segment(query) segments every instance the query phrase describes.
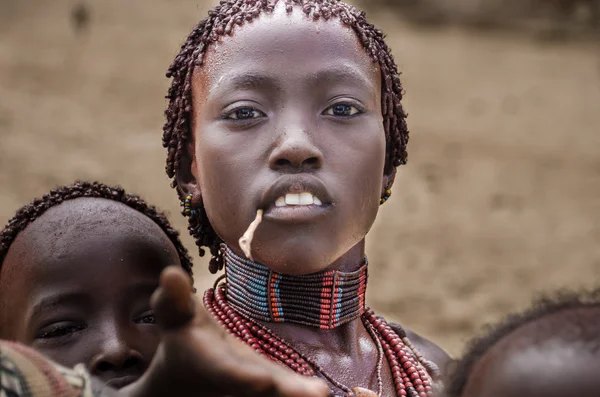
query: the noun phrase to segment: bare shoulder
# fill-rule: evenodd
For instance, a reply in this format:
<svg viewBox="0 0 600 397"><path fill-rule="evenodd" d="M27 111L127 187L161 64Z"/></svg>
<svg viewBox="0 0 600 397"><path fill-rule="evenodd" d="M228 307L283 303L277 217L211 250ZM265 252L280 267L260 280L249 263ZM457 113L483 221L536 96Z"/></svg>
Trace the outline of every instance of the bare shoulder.
<svg viewBox="0 0 600 397"><path fill-rule="evenodd" d="M395 323L389 323L390 326L396 331L404 330L408 338L419 351L423 357L435 363L439 368L443 375L445 374L445 370L450 362L452 362L452 358L440 347L434 343L410 330L403 327Z"/></svg>

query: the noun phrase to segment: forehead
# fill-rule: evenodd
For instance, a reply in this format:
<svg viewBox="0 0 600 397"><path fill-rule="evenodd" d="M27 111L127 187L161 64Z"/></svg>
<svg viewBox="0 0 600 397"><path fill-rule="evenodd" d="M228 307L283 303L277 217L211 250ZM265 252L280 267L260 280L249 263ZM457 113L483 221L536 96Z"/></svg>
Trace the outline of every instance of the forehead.
<svg viewBox="0 0 600 397"><path fill-rule="evenodd" d="M471 397L515 397L519 396L542 397L559 397L571 395L590 397L597 396L600 389L600 355L590 352L588 347L569 345L558 342L541 346L527 347L520 351L508 355L489 365L480 366L472 374L463 395Z"/></svg>
<svg viewBox="0 0 600 397"><path fill-rule="evenodd" d="M600 339L597 333L600 316L600 307L589 307L562 311L551 314L526 324L505 337L489 350L475 366L468 380L463 396L491 397L496 396L510 397L515 396L547 397L571 395L586 396L596 396L600 386L600 355L598 351Z"/></svg>
<svg viewBox="0 0 600 397"><path fill-rule="evenodd" d="M88 263L99 263L117 254L121 256L120 260L125 260L127 256L140 258L152 255L165 262L179 264L177 251L166 235L158 225L145 215L121 203L106 199L96 198L80 198L70 200L51 208L22 231L11 245L4 260L0 274L0 280L14 279L17 274L20 279L32 276L46 280L59 275L63 269L68 272L75 264Z"/></svg>
<svg viewBox="0 0 600 397"><path fill-rule="evenodd" d="M272 13L263 13L254 21L234 28L232 36L223 36L218 42L211 45L207 51L203 65L197 72L202 76L202 80L212 88L224 83L241 73L258 72L283 80L289 80L310 77L321 71L329 69L337 69L354 77L361 77L375 85L381 84L378 65L371 59L359 41L356 33L337 18L315 20L308 16L297 6L289 14L285 9L283 2L279 2Z"/></svg>

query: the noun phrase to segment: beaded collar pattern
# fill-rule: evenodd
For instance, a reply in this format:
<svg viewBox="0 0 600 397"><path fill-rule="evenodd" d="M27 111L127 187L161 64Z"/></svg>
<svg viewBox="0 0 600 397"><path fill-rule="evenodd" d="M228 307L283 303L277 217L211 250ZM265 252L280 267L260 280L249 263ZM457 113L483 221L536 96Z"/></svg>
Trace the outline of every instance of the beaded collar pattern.
<svg viewBox="0 0 600 397"><path fill-rule="evenodd" d="M332 329L360 317L365 311L365 297L368 274L366 257L363 265L356 272L344 272L333 270L307 275L293 276L278 273L263 265L238 256L225 244L221 248L224 257L227 282L226 286L227 300L240 313L256 320L268 322L288 322L317 327L326 330Z"/></svg>
<svg viewBox="0 0 600 397"><path fill-rule="evenodd" d="M365 389L348 387L337 381L315 362L295 349L292 345L276 335L264 325L241 313L237 313L227 302L225 286L221 285L206 291L203 298L204 306L220 325L235 337L252 348L260 355L286 366L300 375L309 376L320 376L329 382L332 387L330 396L356 397L375 396L374 392L364 393ZM439 370L435 364L425 359L411 343L402 328L392 329L383 318L377 316L368 308L361 316L362 321L387 360L393 379L393 385L396 397L432 397L435 389L441 390L439 382L434 380L432 376L439 379ZM381 366L378 365L379 390L382 390L380 371ZM333 388L341 390L342 394L338 394ZM382 397L380 392L377 396Z"/></svg>
<svg viewBox="0 0 600 397"><path fill-rule="evenodd" d="M227 283L219 285L220 277L215 284L215 288L206 291L203 300L204 306L220 325L235 337L252 348L259 354L288 367L300 375L321 377L331 384L331 396L340 396L336 389L342 392L341 396L350 397L381 396L383 385L381 381L381 358L377 367L378 379L378 393L359 387L351 388L339 382L315 362L297 350L290 344L258 321L261 315L264 322L277 321L291 321L288 312L283 313L287 306L278 302L279 297L270 295L281 293L281 282L276 288L275 283L281 275L274 276L269 270L263 266L236 256L227 246L221 246L227 266ZM408 338L404 330L399 325L393 328L383 319L364 307L364 291L366 287L366 263L351 279L359 278L358 286L354 295L358 295L360 319L378 347L378 355L385 358L391 370L396 397L432 397L435 389L442 389L439 382L440 372L436 365L422 356ZM341 304L337 311L331 310L333 302L329 301L329 311L321 323L320 313L317 322L310 316L310 322L303 318L295 318L295 322L321 327L328 327L337 323L329 313L340 313L340 319L347 321L343 310L345 299L340 299ZM345 292L335 290L333 286L338 285L336 277L324 271L320 276L322 281L326 273L330 278L332 295L328 297L336 302L335 294ZM231 272L231 266L235 269L245 269L252 266L246 273L240 272L241 276ZM235 304L231 299L231 292L239 298ZM237 284L242 285L236 290L230 287ZM312 280L312 286L320 279ZM258 295L254 300L250 300L254 295ZM252 289L248 289L249 284L253 285ZM257 292L246 293L253 289ZM289 279L298 280L297 276ZM304 299L308 294L300 296ZM259 280L258 275L265 279ZM319 287L324 288L322 282Z"/></svg>

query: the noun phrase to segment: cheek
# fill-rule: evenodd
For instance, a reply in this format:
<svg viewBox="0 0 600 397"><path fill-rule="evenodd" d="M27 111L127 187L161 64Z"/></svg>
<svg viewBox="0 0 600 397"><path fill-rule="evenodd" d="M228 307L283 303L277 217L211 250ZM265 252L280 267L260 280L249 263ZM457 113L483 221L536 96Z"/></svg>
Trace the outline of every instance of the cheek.
<svg viewBox="0 0 600 397"><path fill-rule="evenodd" d="M380 205L385 155L385 136L382 126L374 116L369 122L362 123L358 128L348 129L341 139L337 139L329 145L329 170L336 184L335 190L340 194L336 198L338 202L340 229L339 237L349 239L339 243L346 247L351 243L355 244L357 239L362 239L371 228L376 218Z"/></svg>
<svg viewBox="0 0 600 397"><path fill-rule="evenodd" d="M346 163L345 175L349 178L345 183L351 183L350 190L352 191L360 210L365 210L373 207L378 208L380 199L383 179L383 172L385 160L385 135L378 123L372 122L370 126L365 126L363 131L374 131L370 133L359 133L349 138L353 143L347 153L348 159Z"/></svg>
<svg viewBox="0 0 600 397"><path fill-rule="evenodd" d="M247 193L252 182L256 177L259 154L253 152L252 145L240 144L244 139L240 136L233 133L224 133L209 123L203 129L201 134L197 135L196 154L200 187L204 206L211 224L219 236L226 240L224 235L230 232L240 234L244 232L238 224L246 222L248 211L247 206L253 199Z"/></svg>
<svg viewBox="0 0 600 397"><path fill-rule="evenodd" d="M197 133L195 152L195 157L197 165L198 182L200 186L201 193L204 206L210 216L220 208L222 198L226 197L228 191L232 190L233 181L231 177L233 164L227 160L227 146L215 139L211 139L210 127L201 127L202 133Z"/></svg>
<svg viewBox="0 0 600 397"><path fill-rule="evenodd" d="M45 356L59 364L71 368L78 364L84 363L88 368L94 356L94 352L98 349L93 348L97 345L91 341L95 339L89 331L84 334L80 335L77 341L71 343L67 343L57 346L48 346L44 344L33 343L29 344Z"/></svg>
<svg viewBox="0 0 600 397"><path fill-rule="evenodd" d="M374 222L380 207L380 202L382 194L383 174L385 151L385 144L379 146L376 141L371 145L365 145L365 158L369 158L372 160L362 162L361 167L362 172L358 174L356 184L363 190L358 194L359 198L357 211L363 214L363 225L368 231Z"/></svg>
<svg viewBox="0 0 600 397"><path fill-rule="evenodd" d="M26 330L28 325L25 318L26 310L22 309L27 307L25 304L14 301L4 296L0 296L0 323L0 339L13 340L29 345L31 342ZM21 308L21 310L12 310L12 308Z"/></svg>

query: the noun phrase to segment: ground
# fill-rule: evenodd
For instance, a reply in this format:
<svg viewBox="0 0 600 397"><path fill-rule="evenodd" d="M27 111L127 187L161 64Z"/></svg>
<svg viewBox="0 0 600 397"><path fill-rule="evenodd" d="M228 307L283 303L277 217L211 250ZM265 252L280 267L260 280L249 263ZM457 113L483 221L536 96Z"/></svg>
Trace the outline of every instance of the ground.
<svg viewBox="0 0 600 397"><path fill-rule="evenodd" d="M390 201L384 205L367 241L371 267L368 301L374 309L439 343L454 355L460 353L464 340L478 331L481 325L527 304L533 295L562 287L591 287L600 284L600 47L595 40L544 43L520 32L473 31L450 26L425 29L410 25L389 12L375 14L373 20L385 31L403 75L411 136L408 165L400 168ZM163 171L165 153L160 144L167 83L164 72L185 36L209 8L198 0L126 0L88 0L90 14L78 12L76 0L4 0L0 2L0 223L4 224L18 207L55 186L81 178L121 184L129 191L139 193L168 212L174 224L185 233L185 221L179 214L179 205ZM204 261L196 260L197 287L202 290L213 281ZM192 241L186 235L185 244L195 252Z"/></svg>

